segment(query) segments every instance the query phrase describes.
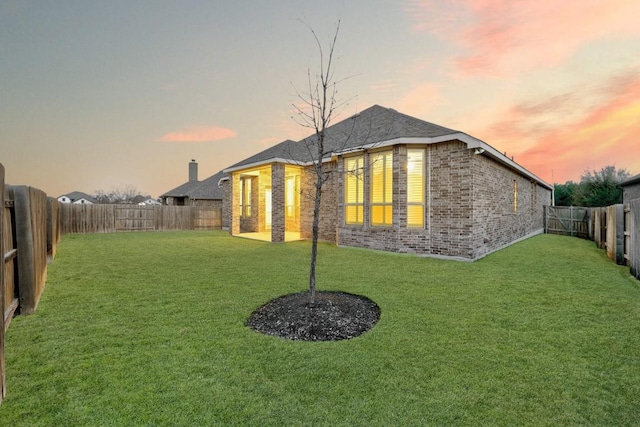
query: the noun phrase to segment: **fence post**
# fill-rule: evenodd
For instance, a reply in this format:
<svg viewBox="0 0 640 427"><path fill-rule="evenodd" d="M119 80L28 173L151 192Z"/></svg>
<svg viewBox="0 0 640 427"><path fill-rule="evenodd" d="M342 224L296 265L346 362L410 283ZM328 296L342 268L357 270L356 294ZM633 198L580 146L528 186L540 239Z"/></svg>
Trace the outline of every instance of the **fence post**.
<svg viewBox="0 0 640 427"><path fill-rule="evenodd" d="M630 210L630 233L629 256L630 274L640 280L640 199L630 200L629 206Z"/></svg>
<svg viewBox="0 0 640 427"><path fill-rule="evenodd" d="M618 265L624 265L626 264L624 256L624 241L625 239L624 234L624 228L625 224L624 217L624 205L620 204L615 205L616 225L615 235L616 240L615 244L616 254L615 260Z"/></svg>
<svg viewBox="0 0 640 427"><path fill-rule="evenodd" d="M544 207L544 232L547 233L548 233L548 213L549 207L550 206L546 205Z"/></svg>
<svg viewBox="0 0 640 427"><path fill-rule="evenodd" d="M5 235L5 222L4 218L5 208L5 187L4 180L5 174L4 167L0 162L0 254L1 258L0 271L0 308L2 308L0 311L0 401L1 403L6 394L5 371L5 358L4 354L5 340L5 319L4 312L5 290L5 282L4 273L5 267L4 256L6 251L4 247Z"/></svg>

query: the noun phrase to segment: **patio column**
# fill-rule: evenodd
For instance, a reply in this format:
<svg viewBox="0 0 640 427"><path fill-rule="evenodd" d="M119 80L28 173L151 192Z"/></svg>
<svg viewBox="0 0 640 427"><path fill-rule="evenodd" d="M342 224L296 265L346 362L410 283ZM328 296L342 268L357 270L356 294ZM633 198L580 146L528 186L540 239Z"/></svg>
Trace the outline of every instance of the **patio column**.
<svg viewBox="0 0 640 427"><path fill-rule="evenodd" d="M230 235L236 235L240 234L240 189L240 177L238 173L232 173L231 176L230 188L231 196L231 214Z"/></svg>
<svg viewBox="0 0 640 427"><path fill-rule="evenodd" d="M272 208L271 233L271 238L272 242L285 242L285 169L284 164L275 163L271 165Z"/></svg>

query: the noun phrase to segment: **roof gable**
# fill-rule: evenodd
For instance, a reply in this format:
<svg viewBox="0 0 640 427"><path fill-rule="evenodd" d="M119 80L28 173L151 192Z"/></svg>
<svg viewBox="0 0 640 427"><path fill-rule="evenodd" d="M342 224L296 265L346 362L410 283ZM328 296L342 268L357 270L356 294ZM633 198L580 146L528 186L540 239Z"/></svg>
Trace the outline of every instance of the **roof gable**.
<svg viewBox="0 0 640 427"><path fill-rule="evenodd" d="M363 111L328 127L325 131L324 157L343 151L347 151L398 138L417 137L438 137L459 133L453 130L400 113L392 109L375 105ZM286 161L306 163L313 161L317 156L317 136L313 134L297 142L286 140L255 155L241 161L226 169L231 169L280 159Z"/></svg>
<svg viewBox="0 0 640 427"><path fill-rule="evenodd" d="M97 202L96 201L95 198L83 192L77 191L72 191L74 192L67 193L60 196L58 198L65 196L67 197L73 202L77 200L84 199L93 203Z"/></svg>

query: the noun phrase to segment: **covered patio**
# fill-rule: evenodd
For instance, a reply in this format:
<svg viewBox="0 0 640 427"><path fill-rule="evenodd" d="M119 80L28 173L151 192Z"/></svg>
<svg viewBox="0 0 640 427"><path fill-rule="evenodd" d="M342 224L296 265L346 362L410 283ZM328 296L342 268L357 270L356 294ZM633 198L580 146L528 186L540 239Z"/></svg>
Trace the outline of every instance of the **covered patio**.
<svg viewBox="0 0 640 427"><path fill-rule="evenodd" d="M270 242L284 242L301 240L300 225L300 190L302 171L301 167L276 162L265 165L263 164L231 171L232 193L232 220L231 235Z"/></svg>

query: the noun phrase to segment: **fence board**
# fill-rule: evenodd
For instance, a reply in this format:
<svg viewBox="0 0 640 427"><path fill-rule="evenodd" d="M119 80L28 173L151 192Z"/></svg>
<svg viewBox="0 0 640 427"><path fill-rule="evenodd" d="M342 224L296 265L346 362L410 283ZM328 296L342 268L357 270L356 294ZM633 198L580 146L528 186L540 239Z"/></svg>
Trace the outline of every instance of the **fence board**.
<svg viewBox="0 0 640 427"><path fill-rule="evenodd" d="M640 199L636 199L629 202L630 241L629 246L629 263L631 275L640 280Z"/></svg>
<svg viewBox="0 0 640 427"><path fill-rule="evenodd" d="M585 238L589 238L592 233L590 224L591 218L591 213L589 208L582 207L550 206L545 206L545 232L551 234L557 234L575 236Z"/></svg>
<svg viewBox="0 0 640 427"><path fill-rule="evenodd" d="M155 230L155 216L153 206L127 206L115 205L115 232L126 231L151 231Z"/></svg>
<svg viewBox="0 0 640 427"><path fill-rule="evenodd" d="M193 229L197 230L222 229L222 209L211 209L207 207L198 206L194 206L192 209L193 219L192 221L193 225Z"/></svg>
<svg viewBox="0 0 640 427"><path fill-rule="evenodd" d="M0 255L2 255L2 265L0 269L0 299L3 303L3 309L0 318L0 402L3 400L6 394L5 389L5 357L4 353L5 343L5 337L6 333L4 311L5 305L5 251L5 236L9 228L5 226L5 191L4 176L5 178L4 166L0 163Z"/></svg>
<svg viewBox="0 0 640 427"><path fill-rule="evenodd" d="M116 232L186 230L210 230L222 228L222 211L221 207L203 206L155 206L83 204L59 204L59 221L61 233L111 233Z"/></svg>
<svg viewBox="0 0 640 427"><path fill-rule="evenodd" d="M56 199L49 197L47 200L47 251L48 261L51 262L55 256L58 244L60 240L60 216L59 212L60 208L60 204Z"/></svg>
<svg viewBox="0 0 640 427"><path fill-rule="evenodd" d="M594 216L594 240L598 248L604 249L606 244L606 208L594 208L593 212Z"/></svg>
<svg viewBox="0 0 640 427"><path fill-rule="evenodd" d="M607 255L610 259L618 264L625 264L624 255L624 205L619 204L606 207L607 212L606 231L606 247Z"/></svg>
<svg viewBox="0 0 640 427"><path fill-rule="evenodd" d="M22 186L9 186L9 192L14 202L16 243L18 251L18 281L20 305L20 313L29 314L35 311L46 282L47 266L47 197L45 193L32 187Z"/></svg>

